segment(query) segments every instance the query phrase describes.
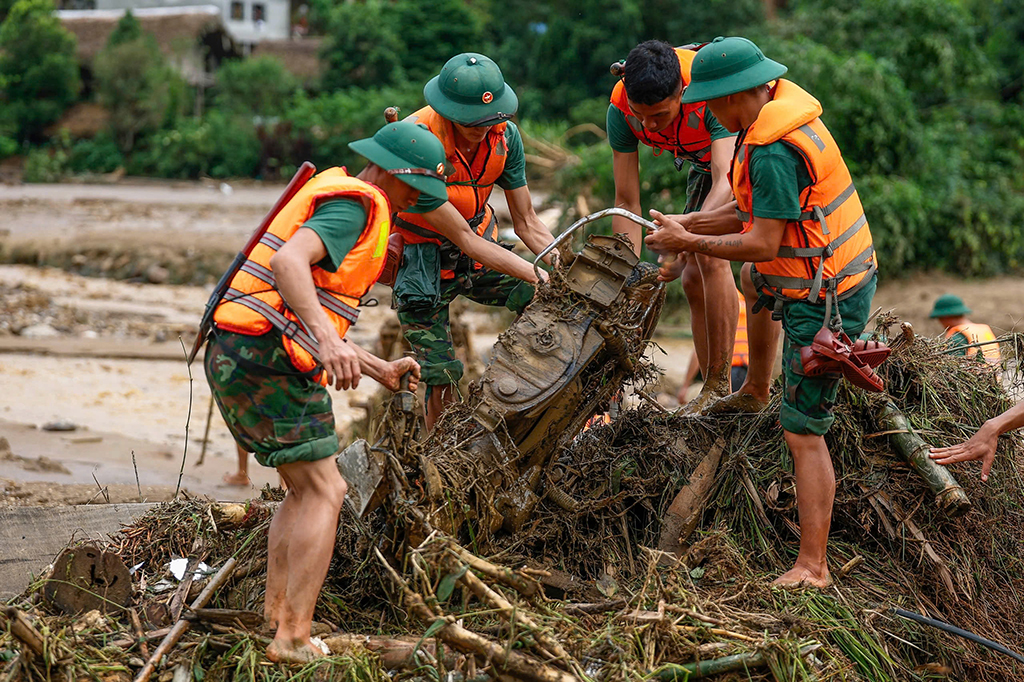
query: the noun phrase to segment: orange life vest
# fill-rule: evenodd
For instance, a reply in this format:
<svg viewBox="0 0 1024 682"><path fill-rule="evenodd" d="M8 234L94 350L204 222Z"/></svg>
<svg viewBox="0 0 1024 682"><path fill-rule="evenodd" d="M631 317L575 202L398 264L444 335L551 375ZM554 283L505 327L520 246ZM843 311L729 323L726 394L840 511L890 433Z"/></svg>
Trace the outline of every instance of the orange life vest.
<svg viewBox="0 0 1024 682"><path fill-rule="evenodd" d="M742 293L737 291L739 302L739 314L731 366L734 367L745 367L749 366L749 345L747 331L747 321L745 300Z"/></svg>
<svg viewBox="0 0 1024 682"><path fill-rule="evenodd" d="M739 136L730 174L739 219L744 223L744 233L753 226L752 186L749 174L749 148L782 141L798 151L806 165L813 183L800 194L802 213L799 219L787 223L777 257L770 262L756 263L752 272L755 282L763 292L780 300L819 300L832 287L840 300L850 296L869 281L877 266L870 230L851 176L834 139L818 117L823 110L817 100L792 82L780 79L772 91L772 100L763 107L752 125Z"/></svg>
<svg viewBox="0 0 1024 682"><path fill-rule="evenodd" d="M360 299L377 280L384 266L390 227L390 204L384 192L375 186L348 175L344 168L329 168L310 179L282 209L231 281L227 292L212 316L217 327L223 330L248 335L262 335L275 326L282 332L284 347L297 370L310 373L318 367L318 342L284 301L276 286L269 260L313 214L319 202L332 198L358 199L367 210L367 223L355 244L343 260L335 274L314 265L311 270L319 301L341 338L359 315L357 308ZM326 382L326 374L320 371L319 381Z"/></svg>
<svg viewBox="0 0 1024 682"><path fill-rule="evenodd" d="M472 159L467 159L455 146L455 131L452 123L438 114L428 106L412 114L408 119L426 125L440 140L444 147L447 161L445 171L448 200L480 236L491 241L497 241L497 228L492 209L486 204L496 182L504 172L508 149L505 139L506 122L491 127ZM405 237L406 243L412 244L429 242L441 245L449 240L440 234L419 214L404 212L398 214L394 228ZM455 275L454 271L442 269L442 279L452 279ZM476 270L483 267L478 263L473 263Z"/></svg>
<svg viewBox="0 0 1024 682"><path fill-rule="evenodd" d="M654 133L648 131L630 109L624 84L621 80L615 85L610 98L611 104L623 112L627 123L637 139L656 150L654 155L659 155L663 151L670 151L678 159L705 164L711 163L711 138L704 121L706 102L682 104L678 115L664 130ZM682 81L684 87L690 83L691 66L696 52L688 48L674 48L679 59Z"/></svg>
<svg viewBox="0 0 1024 682"><path fill-rule="evenodd" d="M980 349L986 361L993 364L998 364L1002 361L997 338L988 325L967 322L963 324L954 326L947 329L945 338L949 339L958 333L962 334L967 340L969 346L974 346L966 348L966 357L974 357ZM985 344L980 346L975 344Z"/></svg>

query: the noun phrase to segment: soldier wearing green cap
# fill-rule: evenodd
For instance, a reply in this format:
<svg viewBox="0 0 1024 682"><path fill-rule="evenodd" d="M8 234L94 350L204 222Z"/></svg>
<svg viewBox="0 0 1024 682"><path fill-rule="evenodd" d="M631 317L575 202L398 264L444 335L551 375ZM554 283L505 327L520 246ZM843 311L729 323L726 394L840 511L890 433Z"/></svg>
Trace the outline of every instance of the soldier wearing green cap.
<svg viewBox="0 0 1024 682"><path fill-rule="evenodd" d="M973 311L966 306L961 298L952 294L944 294L936 300L929 317L938 321L944 329L945 337L954 350L954 354L961 356L975 357L980 351L986 361L992 364L1000 364L1001 358L997 337L988 325L973 322L966 317Z"/></svg>
<svg viewBox="0 0 1024 682"><path fill-rule="evenodd" d="M741 390L720 402L721 410L758 410L767 405L772 366L778 348L779 320L785 335L783 354L784 387L780 420L794 462L801 533L800 550L794 567L775 581L782 586L828 586L827 544L836 479L824 437L830 426L840 376L805 370L800 350L816 350L820 339L858 338L867 321L875 288L877 263L867 221L851 177L833 138L819 117L823 109L817 100L783 76L787 67L769 59L749 39L721 37L699 49L682 102L706 101L721 125L739 134L730 172L735 203L718 209L673 217L650 211L662 228L646 237L650 248L673 252L695 252L745 263L742 273L750 346L749 372ZM836 343L832 357L863 386L877 380L867 365L852 358L851 344Z"/></svg>
<svg viewBox="0 0 1024 682"><path fill-rule="evenodd" d="M416 206L399 213L394 224L406 243L403 261L394 286L394 302L405 337L416 353L427 389L426 422L431 429L444 406L456 399L455 387L465 371L453 352L449 321L449 303L460 295L485 305L504 306L519 313L533 296L536 277L533 266L498 243L497 221L487 201L495 185L504 189L515 232L531 251L539 254L552 240L551 233L535 213L525 174L525 157L520 133L511 119L518 107L517 97L494 62L479 53L464 53L451 58L423 89L428 105L408 118L426 125L444 144L447 200L422 196Z"/></svg>
<svg viewBox="0 0 1024 682"><path fill-rule="evenodd" d="M205 372L215 400L239 447L255 453L261 465L275 467L289 488L270 527L264 617L277 632L266 653L270 660L301 664L324 654L310 642L310 631L315 603L331 560L339 514L347 488L332 457L339 448L327 383L344 390L356 386L364 373L395 392L403 375L411 374L410 388L414 391L419 379L419 366L410 357L387 363L343 337L358 315L359 300L379 277L385 262L391 212L412 206L422 193L439 198L447 196L442 175L445 153L439 140L426 129L409 122L388 124L372 137L349 145L370 162L356 177L341 168L329 168L307 181L274 217L264 235L248 255L215 311L212 337L204 358Z"/></svg>

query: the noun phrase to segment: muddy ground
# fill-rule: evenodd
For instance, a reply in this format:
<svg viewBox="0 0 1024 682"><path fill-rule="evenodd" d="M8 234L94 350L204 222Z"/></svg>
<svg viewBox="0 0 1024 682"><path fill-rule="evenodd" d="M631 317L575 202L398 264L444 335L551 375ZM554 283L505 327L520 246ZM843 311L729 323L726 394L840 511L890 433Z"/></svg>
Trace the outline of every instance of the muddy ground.
<svg viewBox="0 0 1024 682"><path fill-rule="evenodd" d="M235 449L225 426L214 410L202 466L195 466L202 448L210 397L200 363L193 364L191 381L178 337L188 344L216 276L277 197L281 187L260 185L230 186L219 183L125 183L114 185L0 185L0 259L12 264L0 266L0 434L0 487L0 504L40 504L127 501L168 498L177 486L188 424L188 446L180 485L189 491L223 499L242 499L267 483L276 484L276 474L250 462L251 488L222 486L221 477L235 469ZM991 324L997 331L1022 330L1024 278L1001 278L980 282L963 282L949 276L921 277L903 281L882 281L875 305L895 309L921 333L936 334L942 331L926 317L937 294L958 292L975 311L973 319ZM683 328L667 328L654 339L669 355L655 354L656 363L666 369L664 402L669 404L692 347ZM507 318L471 304L464 313L477 352L485 355ZM373 292L382 305L365 309L351 333L354 341L372 349L381 326L391 315L388 289ZM332 392L338 424L341 429L365 414L362 404L377 390L373 382L365 379L354 392ZM552 225L558 216L550 209L541 215ZM73 431L46 431L55 426L74 427Z"/></svg>

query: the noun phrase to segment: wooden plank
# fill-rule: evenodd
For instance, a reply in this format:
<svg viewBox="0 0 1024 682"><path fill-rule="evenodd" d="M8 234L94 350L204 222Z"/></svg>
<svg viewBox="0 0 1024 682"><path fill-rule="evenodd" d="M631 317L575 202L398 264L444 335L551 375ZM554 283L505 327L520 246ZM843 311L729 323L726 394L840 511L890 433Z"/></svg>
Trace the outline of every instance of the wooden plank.
<svg viewBox="0 0 1024 682"><path fill-rule="evenodd" d="M135 503L129 504L0 508L0 601L19 595L29 585L34 575L39 575L69 543L73 539L102 539L118 531L122 525L132 522L153 507L153 503Z"/></svg>

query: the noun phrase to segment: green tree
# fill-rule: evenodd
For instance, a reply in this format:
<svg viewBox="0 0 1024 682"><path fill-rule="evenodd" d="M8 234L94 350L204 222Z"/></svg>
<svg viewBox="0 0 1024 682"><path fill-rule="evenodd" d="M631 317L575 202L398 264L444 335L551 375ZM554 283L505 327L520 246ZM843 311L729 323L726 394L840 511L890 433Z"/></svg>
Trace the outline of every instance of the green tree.
<svg viewBox="0 0 1024 682"><path fill-rule="evenodd" d="M130 42L138 39L142 37L143 33L141 25L129 8L118 22L108 38L106 46L111 47Z"/></svg>
<svg viewBox="0 0 1024 682"><path fill-rule="evenodd" d="M414 82L426 81L438 73L442 65L451 57L463 52L481 52L483 45L483 20L464 0L434 0L428 3L417 0L398 0L394 6L398 28L398 36L403 46L402 63L405 74Z"/></svg>
<svg viewBox="0 0 1024 682"><path fill-rule="evenodd" d="M0 29L0 102L1 116L14 125L19 139L25 140L36 137L45 127L58 119L63 112L75 99L80 88L78 67L75 55L76 43L74 36L64 29L53 15L53 6L51 0L18 0L10 10Z"/></svg>
<svg viewBox="0 0 1024 682"><path fill-rule="evenodd" d="M151 35L145 34L125 42L109 44L96 57L93 63L98 99L111 112L110 125L118 145L124 153L131 151L140 133L157 129L167 118L172 101L172 92L179 77L167 64Z"/></svg>
<svg viewBox="0 0 1024 682"><path fill-rule="evenodd" d="M806 36L840 53L866 52L877 58L890 61L920 106L929 107L967 98L993 81L994 73L980 45L973 17L961 0L801 0L790 21L784 25L784 37Z"/></svg>
<svg viewBox="0 0 1024 682"><path fill-rule="evenodd" d="M322 79L322 88L329 90L336 90L348 87L380 87L395 84L405 79L402 64L405 53L405 47L399 37L399 20L393 5L377 0L369 0L364 4L345 3L334 6L329 15L326 38L320 55L326 66Z"/></svg>
<svg viewBox="0 0 1024 682"><path fill-rule="evenodd" d="M298 87L296 79L288 72L280 61L272 57L257 57L252 59L232 60L225 62L217 72L217 88L214 100L216 106L226 111L263 116L276 116L281 114Z"/></svg>
<svg viewBox="0 0 1024 682"><path fill-rule="evenodd" d="M574 104L588 98L609 95L615 81L608 71L610 63L626 56L643 37L640 4L635 0L593 0L585 4L559 0L551 4L551 14L547 22L535 29L536 36L527 59L505 66L506 76L514 83L525 80L527 85L523 90L521 115L525 117L564 117Z"/></svg>

